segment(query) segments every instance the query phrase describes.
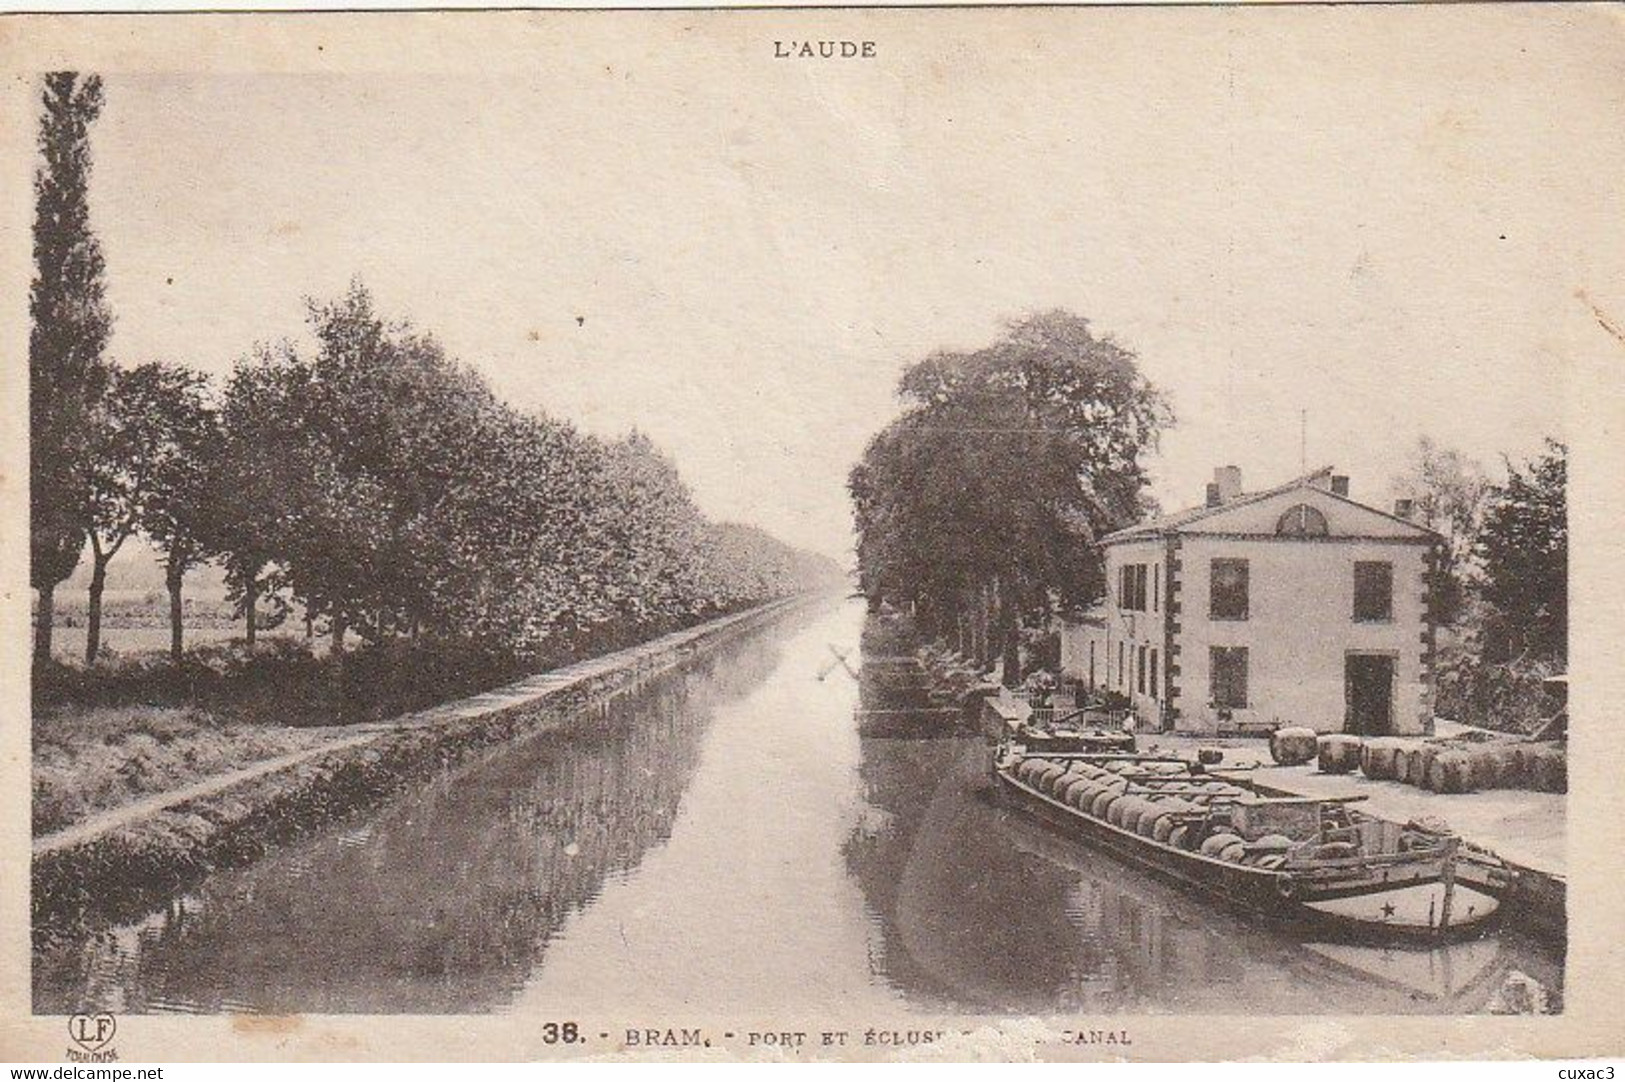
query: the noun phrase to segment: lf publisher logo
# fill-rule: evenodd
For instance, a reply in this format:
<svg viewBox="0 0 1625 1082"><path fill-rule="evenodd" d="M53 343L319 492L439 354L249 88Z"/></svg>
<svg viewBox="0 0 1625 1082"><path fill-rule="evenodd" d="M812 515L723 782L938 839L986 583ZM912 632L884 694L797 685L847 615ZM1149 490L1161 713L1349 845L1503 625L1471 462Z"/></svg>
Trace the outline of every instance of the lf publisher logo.
<svg viewBox="0 0 1625 1082"><path fill-rule="evenodd" d="M75 1014L68 1019L68 1026L70 1038L86 1056L99 1056L111 1054L108 1046L116 1034L117 1026L115 1017L110 1012L99 1012L94 1014Z"/></svg>

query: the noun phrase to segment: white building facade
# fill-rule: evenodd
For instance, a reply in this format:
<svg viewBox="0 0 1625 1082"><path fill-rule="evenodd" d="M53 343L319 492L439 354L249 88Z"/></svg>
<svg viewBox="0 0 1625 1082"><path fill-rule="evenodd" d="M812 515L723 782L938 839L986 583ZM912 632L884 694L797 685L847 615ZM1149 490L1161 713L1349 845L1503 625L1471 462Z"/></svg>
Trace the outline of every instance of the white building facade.
<svg viewBox="0 0 1625 1082"><path fill-rule="evenodd" d="M1433 600L1439 536L1409 520L1403 503L1391 514L1350 499L1347 480L1327 468L1264 492L1243 493L1239 469L1221 467L1203 505L1116 532L1102 539L1109 589L1105 604L1062 630L1062 676L1090 687L1126 695L1142 728L1200 733L1261 732L1289 725L1370 735L1423 733L1432 727L1435 619Z"/></svg>

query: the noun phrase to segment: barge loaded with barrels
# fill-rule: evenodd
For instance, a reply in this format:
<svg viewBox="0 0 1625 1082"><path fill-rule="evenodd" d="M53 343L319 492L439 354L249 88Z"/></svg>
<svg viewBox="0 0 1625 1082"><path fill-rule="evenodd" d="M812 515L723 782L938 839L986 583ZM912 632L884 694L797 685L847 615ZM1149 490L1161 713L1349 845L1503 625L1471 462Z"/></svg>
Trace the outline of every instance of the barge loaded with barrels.
<svg viewBox="0 0 1625 1082"><path fill-rule="evenodd" d="M1138 753L1129 734L1075 723L1043 727L1016 725L1000 736L992 766L1000 788L1021 806L1089 844L1283 928L1319 937L1372 942L1436 942L1481 934L1495 922L1511 872L1495 854L1471 845L1434 819L1396 823L1363 813L1357 806L1363 797L1305 797L1281 793L1247 779L1245 770L1226 770L1201 759Z"/></svg>

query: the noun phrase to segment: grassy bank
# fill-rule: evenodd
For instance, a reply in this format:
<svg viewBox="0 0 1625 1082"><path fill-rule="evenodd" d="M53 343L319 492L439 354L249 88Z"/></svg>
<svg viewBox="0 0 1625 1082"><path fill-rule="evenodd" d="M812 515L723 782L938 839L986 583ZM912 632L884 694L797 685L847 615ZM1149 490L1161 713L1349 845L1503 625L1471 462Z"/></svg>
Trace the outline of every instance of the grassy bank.
<svg viewBox="0 0 1625 1082"><path fill-rule="evenodd" d="M514 667L455 644L390 644L356 652L338 669L331 658L318 657L301 642L273 638L250 650L241 642L207 644L189 650L178 668L160 652L116 656L91 668L57 664L36 673L33 718L32 828L36 836L58 830L87 817L217 774L322 743L345 725L389 717L496 686L514 674Z"/></svg>
<svg viewBox="0 0 1625 1082"><path fill-rule="evenodd" d="M348 651L341 665L301 640L280 637L263 640L251 651L241 640L194 645L177 668L161 651L112 655L92 668L58 663L36 672L33 717L33 833L51 833L93 815L212 776L321 743L344 726L387 719L497 687L530 672L547 671L658 637L679 628L664 623L604 629L560 644L546 656L517 661L459 640L393 640Z"/></svg>
<svg viewBox="0 0 1625 1082"><path fill-rule="evenodd" d="M70 707L34 721L32 828L36 835L50 833L99 812L263 760L319 744L330 737L329 730L229 721L196 706L135 705Z"/></svg>

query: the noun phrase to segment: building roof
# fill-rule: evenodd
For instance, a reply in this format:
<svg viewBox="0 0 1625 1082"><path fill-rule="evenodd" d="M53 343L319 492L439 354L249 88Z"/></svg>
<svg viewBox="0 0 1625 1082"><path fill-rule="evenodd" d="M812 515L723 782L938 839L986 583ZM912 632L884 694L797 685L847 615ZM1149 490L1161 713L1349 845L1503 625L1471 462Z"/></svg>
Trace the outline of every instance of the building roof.
<svg viewBox="0 0 1625 1082"><path fill-rule="evenodd" d="M1203 504L1156 517L1110 533L1099 540L1104 545L1155 538L1178 532L1206 519L1301 488L1313 488L1317 493L1406 525L1423 534L1435 533L1426 527L1331 491L1328 482L1334 471L1334 466L1324 466L1272 488L1252 493L1242 493L1216 505Z"/></svg>

